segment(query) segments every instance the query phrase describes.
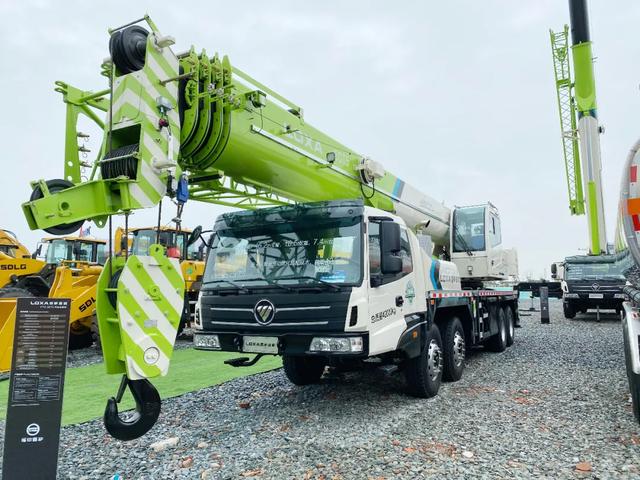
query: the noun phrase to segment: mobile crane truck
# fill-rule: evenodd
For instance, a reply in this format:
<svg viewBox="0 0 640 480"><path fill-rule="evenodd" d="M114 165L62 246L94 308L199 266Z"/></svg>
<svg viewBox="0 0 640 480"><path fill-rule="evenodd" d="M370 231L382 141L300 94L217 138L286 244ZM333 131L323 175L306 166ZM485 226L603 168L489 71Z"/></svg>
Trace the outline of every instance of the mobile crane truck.
<svg viewBox="0 0 640 480"><path fill-rule="evenodd" d="M599 318L600 309L610 309L621 313L624 296L623 289L625 281L621 269L625 259L621 256L608 251L603 204L601 169L600 135L604 130L598 123L593 62L586 0L569 0L571 30L571 47L569 47L569 28L566 24L563 31L550 33L559 114L570 210L572 215L586 215L589 235L589 254L569 256L551 265L552 278L560 280L563 296L563 310L565 318L574 319L577 313L585 313L591 309L595 309ZM573 64L573 76L571 69L571 59Z"/></svg>
<svg viewBox="0 0 640 480"><path fill-rule="evenodd" d="M176 205L176 223L188 198L256 211L223 216L215 225L205 286L200 295L201 332L195 337L198 348L258 352L254 360L236 359L236 366L251 363L263 352L284 354L288 374L299 384L316 378L324 360L372 357L397 359L406 370L411 390L422 397L436 394L443 374L455 380L462 373L465 349L479 343L500 351L513 341L513 324L517 320L516 293L481 289L484 279L499 279L515 273L515 251L501 250L500 219L492 204L448 209L387 172L380 164L345 147L306 123L301 108L230 64L229 58L190 50L177 56L172 50L173 38L162 34L148 16L110 31L110 59L101 66L109 88L93 93L56 82L67 106L64 179L33 182L31 199L22 206L30 228L61 235L75 230L83 220L111 226L110 216L157 205L159 217L165 195ZM123 375L120 390L107 403L104 419L107 432L125 441L141 436L154 425L160 412L160 396L148 379L167 374L184 298L184 281L177 258L169 258L157 240L146 255L109 256L98 284L97 312L107 373ZM89 176L82 178L77 145L77 116L86 114L104 128L104 141ZM117 407L127 387L136 401L137 415L122 419ZM201 237L202 229L196 228L187 243ZM100 120L95 110L106 112L106 121Z"/></svg>

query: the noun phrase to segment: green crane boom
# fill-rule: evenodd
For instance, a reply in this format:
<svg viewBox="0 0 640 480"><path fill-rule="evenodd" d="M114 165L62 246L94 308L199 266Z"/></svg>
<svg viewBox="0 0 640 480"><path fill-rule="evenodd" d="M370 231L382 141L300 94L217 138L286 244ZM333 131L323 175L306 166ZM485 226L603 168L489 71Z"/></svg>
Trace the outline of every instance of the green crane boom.
<svg viewBox="0 0 640 480"><path fill-rule="evenodd" d="M570 211L572 215L581 215L585 214L584 198L576 117L576 109L575 100L572 92L573 84L571 73L568 38L569 38L569 28L566 24L562 32L550 31L550 35L554 69L556 90L561 131L561 137L564 156Z"/></svg>

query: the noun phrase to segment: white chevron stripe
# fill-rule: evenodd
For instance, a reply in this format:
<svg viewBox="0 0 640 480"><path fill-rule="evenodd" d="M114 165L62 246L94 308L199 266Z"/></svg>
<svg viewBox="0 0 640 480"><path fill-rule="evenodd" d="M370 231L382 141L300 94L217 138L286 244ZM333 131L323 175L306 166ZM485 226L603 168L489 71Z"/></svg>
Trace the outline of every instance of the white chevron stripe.
<svg viewBox="0 0 640 480"><path fill-rule="evenodd" d="M166 192L166 184L162 180L156 170L146 161L142 160L140 163L140 172L142 176L152 187L155 191L160 197L164 196Z"/></svg>
<svg viewBox="0 0 640 480"><path fill-rule="evenodd" d="M155 205L155 202L150 199L137 183L130 183L129 186L129 192L132 197L143 207L151 207Z"/></svg>
<svg viewBox="0 0 640 480"><path fill-rule="evenodd" d="M120 110L124 104L128 104L137 110L140 110L140 105L141 99L136 93L129 89L127 89L115 98L112 106L113 118L115 119L119 113Z"/></svg>
<svg viewBox="0 0 640 480"><path fill-rule="evenodd" d="M135 344L144 352L149 348L154 347L158 349L159 355L157 362L153 365L163 371L167 370L170 362L169 358L157 345L150 336L145 333L135 320L122 305L119 305L118 311L121 327ZM136 364L135 366L137 371L142 375L144 375L145 369Z"/></svg>
<svg viewBox="0 0 640 480"><path fill-rule="evenodd" d="M139 304L147 318L155 320L159 331L169 344L173 345L175 340L176 330L171 324L155 302L147 299L148 295L135 277L131 275L120 281L131 291L132 296L137 299ZM176 312L177 316L181 313Z"/></svg>
<svg viewBox="0 0 640 480"><path fill-rule="evenodd" d="M154 100L163 95L158 91L147 76L148 75L141 75L138 79L144 88ZM176 82L171 82L165 86L171 98L168 99L172 102L172 104L177 106L177 86L175 89L175 94L172 93L173 88L169 88L169 86ZM155 68L162 69L155 60L149 61L147 63L157 78L161 79L165 78L165 74L158 75ZM179 123L179 117L176 107L168 112L169 120L177 126Z"/></svg>
<svg viewBox="0 0 640 480"><path fill-rule="evenodd" d="M163 272L157 272L153 277L153 279L160 290L161 293L177 312L181 312L184 299L177 294L175 287L173 287ZM170 261L177 272L181 272L180 265L177 259L171 258Z"/></svg>

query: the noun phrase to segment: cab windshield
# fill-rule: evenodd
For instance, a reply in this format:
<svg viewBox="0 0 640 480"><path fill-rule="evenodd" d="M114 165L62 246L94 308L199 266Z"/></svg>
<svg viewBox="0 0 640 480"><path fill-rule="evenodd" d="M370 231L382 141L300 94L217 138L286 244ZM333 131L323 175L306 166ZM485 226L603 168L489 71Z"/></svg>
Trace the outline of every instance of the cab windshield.
<svg viewBox="0 0 640 480"><path fill-rule="evenodd" d="M477 207L468 207L456 209L454 213L453 238L453 252L472 252L485 250L485 206L479 206Z"/></svg>
<svg viewBox="0 0 640 480"><path fill-rule="evenodd" d="M168 249L172 247L175 256L182 258L185 251L185 243L186 231L178 232L169 230L161 231L158 239L157 230L148 229L133 231L132 255L149 255L149 249L151 245L158 243Z"/></svg>
<svg viewBox="0 0 640 480"><path fill-rule="evenodd" d="M203 283L219 288L266 285L296 286L313 284L318 285L334 284L349 285L361 284L362 278L362 217L338 219L263 224L256 227L230 228L221 230L216 233L208 256Z"/></svg>
<svg viewBox="0 0 640 480"><path fill-rule="evenodd" d="M75 241L60 239L47 242L47 249L45 257L45 262L52 264L57 264L64 260L73 261L96 262L96 256L93 252L97 245L91 242ZM102 245L103 249L104 252L104 245Z"/></svg>
<svg viewBox="0 0 640 480"><path fill-rule="evenodd" d="M618 262L619 263L586 263L582 264L578 263L565 264L565 276L567 280L602 280L606 279L617 280L624 280L625 278L623 274L624 267L622 263Z"/></svg>

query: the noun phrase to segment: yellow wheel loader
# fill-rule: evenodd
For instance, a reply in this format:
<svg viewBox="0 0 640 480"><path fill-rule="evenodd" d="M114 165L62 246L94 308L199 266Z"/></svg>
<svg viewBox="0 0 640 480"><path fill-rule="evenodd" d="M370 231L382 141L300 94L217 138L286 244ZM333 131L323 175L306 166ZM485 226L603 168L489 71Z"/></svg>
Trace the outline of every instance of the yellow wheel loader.
<svg viewBox="0 0 640 480"><path fill-rule="evenodd" d="M75 349L90 346L96 337L94 317L95 311L97 281L106 258L106 241L84 237L60 237L46 238L41 241L33 255L9 232L0 229L0 373L10 369L15 321L16 297L38 297L71 298L69 349Z"/></svg>
<svg viewBox="0 0 640 480"><path fill-rule="evenodd" d="M149 255L149 247L157 242L164 246L169 257L179 259L183 276L185 280L185 300L180 325L178 329L178 336L182 331L194 319L195 307L200 289L205 265L204 258L204 244L198 244L199 233L191 230L165 226L160 228L158 235L158 227L130 228L126 237L124 229L118 228L115 233L114 244L119 250L118 255L124 255L126 249L133 255Z"/></svg>

